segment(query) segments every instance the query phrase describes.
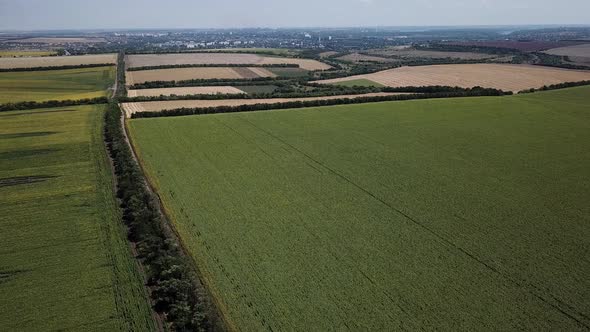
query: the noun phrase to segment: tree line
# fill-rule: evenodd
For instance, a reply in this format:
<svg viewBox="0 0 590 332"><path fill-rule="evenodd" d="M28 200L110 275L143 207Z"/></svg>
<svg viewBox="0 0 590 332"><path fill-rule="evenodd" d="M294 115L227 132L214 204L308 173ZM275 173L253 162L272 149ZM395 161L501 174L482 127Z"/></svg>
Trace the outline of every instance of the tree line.
<svg viewBox="0 0 590 332"><path fill-rule="evenodd" d="M214 100L237 99L245 100L250 99L291 98L320 97L361 94L377 93L381 92L434 93L453 92L462 93L469 93L473 89L457 87L443 86L423 86L415 87L411 86L403 87L384 87L362 86L349 86L309 83L300 88L292 86L279 88L273 92L264 93L240 94L203 94L181 95L140 96L134 97L123 97L119 98L120 102L140 102L161 101L184 100ZM473 88L479 91L484 88Z"/></svg>
<svg viewBox="0 0 590 332"><path fill-rule="evenodd" d="M91 98L76 100L53 100L41 102L28 101L15 103L0 104L0 112L19 110L35 109L46 108L61 107L65 107L83 105L104 104L108 103L108 97L98 97L96 98Z"/></svg>
<svg viewBox="0 0 590 332"><path fill-rule="evenodd" d="M544 85L543 87L539 88L533 88L524 90L517 92L520 94L537 92L538 91L545 91L561 89L580 86L590 85L590 80L583 80L585 81L570 82L566 82L557 84L549 85Z"/></svg>
<svg viewBox="0 0 590 332"><path fill-rule="evenodd" d="M0 69L0 72L26 72L39 71L60 70L77 69L101 67L114 66L114 64L110 63L104 63L102 64L85 64L75 65L53 66L30 67L20 68L6 68Z"/></svg>
<svg viewBox="0 0 590 332"><path fill-rule="evenodd" d="M158 199L148 188L143 173L134 158L130 147L126 139L121 120L122 114L116 97L109 105L105 117L104 137L107 148L112 159L117 180L117 196L120 200L124 224L128 226L128 239L136 244L139 259L146 272L147 282L155 311L161 314L167 320L167 330L178 331L211 331L216 329L219 323L207 301L207 297L192 269L190 260L179 247L160 210ZM116 96L125 96L125 82L124 53L120 51L117 76L118 82Z"/></svg>
<svg viewBox="0 0 590 332"><path fill-rule="evenodd" d="M151 112L140 112L132 114L131 118L143 118L212 114L224 113L243 112L259 111L313 107L354 104L377 102L419 99L462 97L489 96L499 96L512 94L495 89L475 88L466 91L423 93L419 93L400 95L378 96L371 96L352 98L346 98L303 101L295 101L266 104L263 103L250 105L208 107L182 108Z"/></svg>

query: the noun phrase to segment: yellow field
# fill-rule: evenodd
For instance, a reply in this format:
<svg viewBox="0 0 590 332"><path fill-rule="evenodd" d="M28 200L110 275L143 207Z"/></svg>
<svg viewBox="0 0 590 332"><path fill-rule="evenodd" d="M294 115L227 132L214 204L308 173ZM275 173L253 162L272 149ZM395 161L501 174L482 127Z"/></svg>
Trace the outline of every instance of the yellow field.
<svg viewBox="0 0 590 332"><path fill-rule="evenodd" d="M0 51L0 58L13 58L18 57L16 58L25 57L39 57L55 55L57 53L54 51L37 51L15 50L11 50L9 51Z"/></svg>
<svg viewBox="0 0 590 332"><path fill-rule="evenodd" d="M563 69L528 65L486 64L459 64L455 65L440 65L409 67L402 67L370 74L319 81L316 83L328 84L361 79L366 79L390 87L443 85L448 86L457 86L467 88L478 86L500 89L506 91L519 91L532 88L538 88L546 85L585 80L590 80L590 72Z"/></svg>
<svg viewBox="0 0 590 332"><path fill-rule="evenodd" d="M330 66L321 62L314 60L263 56L254 54L210 53L184 53L182 54L158 54L132 55L128 56L126 61L128 68L151 66L173 65L192 64L220 64L245 65L254 64L258 65L267 64L298 64L302 69L311 70L326 70L331 68Z"/></svg>
<svg viewBox="0 0 590 332"><path fill-rule="evenodd" d="M49 67L68 66L92 64L115 64L117 60L117 54L101 54L99 55L67 56L40 57L0 58L0 69L19 68L42 67Z"/></svg>
<svg viewBox="0 0 590 332"><path fill-rule="evenodd" d="M241 94L246 93L234 87L230 86L208 86L204 87L188 87L168 88L146 89L132 90L128 90L128 97L138 97L143 96L148 97L164 95L166 96L175 95L186 95L209 94Z"/></svg>
<svg viewBox="0 0 590 332"><path fill-rule="evenodd" d="M157 111L182 108L200 108L224 106L237 106L244 105L267 104L282 103L286 102L299 101L328 100L335 99L354 99L360 97L370 97L379 96L398 95L404 93L372 93L368 94L331 96L319 97L291 98L280 98L258 99L236 99L214 100L185 100L163 101L148 102L128 103L123 104L123 108L127 116L129 116L134 113L142 112Z"/></svg>
<svg viewBox="0 0 590 332"><path fill-rule="evenodd" d="M196 79L239 79L265 77L275 77L276 75L263 68L224 67L199 67L195 68L181 68L163 69L139 71L128 71L126 74L126 81L128 85L138 84L151 81L178 81Z"/></svg>

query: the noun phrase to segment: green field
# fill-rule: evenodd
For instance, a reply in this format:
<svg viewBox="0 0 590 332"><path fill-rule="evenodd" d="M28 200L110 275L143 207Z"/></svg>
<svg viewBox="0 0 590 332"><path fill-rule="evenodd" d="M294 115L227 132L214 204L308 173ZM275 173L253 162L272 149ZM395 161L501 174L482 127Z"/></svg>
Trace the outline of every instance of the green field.
<svg viewBox="0 0 590 332"><path fill-rule="evenodd" d="M27 72L6 72L0 73L0 104L12 102L79 99L100 97L107 95L107 89L114 84L115 72L115 66L107 67L85 68L80 69L58 70Z"/></svg>
<svg viewBox="0 0 590 332"><path fill-rule="evenodd" d="M404 101L290 110L130 120L129 128L143 163L177 229L228 319L243 330L420 330L557 330L564 331L587 330L590 325L590 127L590 86L516 96Z"/></svg>
<svg viewBox="0 0 590 332"><path fill-rule="evenodd" d="M273 92L277 89L277 86L273 85L252 85L248 86L236 86L234 87L248 94L274 93Z"/></svg>
<svg viewBox="0 0 590 332"><path fill-rule="evenodd" d="M307 77L310 74L307 70L299 68L281 67L268 67L270 68L265 68L267 69L274 74L280 77L293 78Z"/></svg>
<svg viewBox="0 0 590 332"><path fill-rule="evenodd" d="M355 79L357 80L352 80L335 83L333 85L343 86L350 87L358 86L367 87L383 87L385 86L381 84L367 79Z"/></svg>
<svg viewBox="0 0 590 332"><path fill-rule="evenodd" d="M154 326L142 279L130 250L114 195L110 168L102 139L102 129L105 106L99 105L0 113L0 313L0 330L7 331L153 331Z"/></svg>

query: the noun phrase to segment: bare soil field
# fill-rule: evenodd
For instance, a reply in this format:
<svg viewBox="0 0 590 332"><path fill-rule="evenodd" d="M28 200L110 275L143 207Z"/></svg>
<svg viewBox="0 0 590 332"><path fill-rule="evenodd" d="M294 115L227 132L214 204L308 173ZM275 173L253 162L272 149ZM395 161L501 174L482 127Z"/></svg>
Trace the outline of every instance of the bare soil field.
<svg viewBox="0 0 590 332"><path fill-rule="evenodd" d="M298 64L302 69L311 70L328 70L330 66L315 60L264 56L253 54L217 53L184 53L182 54L156 54L134 55L128 55L126 61L128 68L151 66L173 65L192 64L229 64L236 65L245 64L243 65L255 64L259 65L266 64Z"/></svg>
<svg viewBox="0 0 590 332"><path fill-rule="evenodd" d="M17 43L23 43L46 44L62 44L83 43L99 43L106 42L105 38L97 37L55 37L57 38L49 37L44 37L42 38L29 38L17 40L13 40L10 42Z"/></svg>
<svg viewBox="0 0 590 332"><path fill-rule="evenodd" d="M352 62L356 63L361 62L372 62L385 63L396 62L396 60L394 59L386 58L377 56L361 54L357 53L353 53L343 56L337 58L338 60Z"/></svg>
<svg viewBox="0 0 590 332"><path fill-rule="evenodd" d="M544 52L544 53L561 56L568 56L572 62L584 64L590 64L590 43L588 44L584 44L572 46L550 49Z"/></svg>
<svg viewBox="0 0 590 332"><path fill-rule="evenodd" d="M196 79L238 79L264 77L275 77L276 75L263 68L219 67L199 67L195 68L183 68L163 69L139 71L130 71L126 73L126 79L128 85L138 84L151 81L178 81Z"/></svg>
<svg viewBox="0 0 590 332"><path fill-rule="evenodd" d="M115 64L117 60L117 54L101 54L99 55L67 56L33 57L7 58L0 58L0 69L19 68L42 67L50 67L67 66L93 64Z"/></svg>
<svg viewBox="0 0 590 332"><path fill-rule="evenodd" d="M386 56L391 57L391 56L403 58L420 58L441 59L450 58L466 60L478 60L489 59L497 56L490 54L467 52L456 52L436 51L432 51L418 50L409 48L401 49L391 49L373 50L366 52L376 56Z"/></svg>
<svg viewBox="0 0 590 332"><path fill-rule="evenodd" d="M261 104L270 104L294 101L301 101L324 100L348 98L351 99L363 97L383 96L405 94L403 93L372 93L368 94L331 96L319 97L293 98L280 98L258 99L237 99L215 100L183 100L165 101L126 103L122 104L124 111L128 117L134 113L141 112L158 111L182 108L200 108L224 106L235 106Z"/></svg>
<svg viewBox="0 0 590 332"><path fill-rule="evenodd" d="M237 88L230 86L210 86L206 87L190 87L168 88L146 89L132 90L128 90L128 97L148 97L164 95L166 96L175 95L188 95L211 94L244 94L245 92Z"/></svg>
<svg viewBox="0 0 590 332"><path fill-rule="evenodd" d="M327 52L323 52L318 55L322 58L326 58L337 54L340 52L332 51L325 51Z"/></svg>
<svg viewBox="0 0 590 332"><path fill-rule="evenodd" d="M455 65L440 65L409 67L402 67L370 74L353 76L335 79L319 81L316 83L328 84L353 80L365 79L392 87L415 86L427 86L438 85L463 87L467 88L477 86L500 89L515 92L532 88L538 88L546 85L585 80L590 80L590 72L563 69L528 65L490 64L459 64Z"/></svg>

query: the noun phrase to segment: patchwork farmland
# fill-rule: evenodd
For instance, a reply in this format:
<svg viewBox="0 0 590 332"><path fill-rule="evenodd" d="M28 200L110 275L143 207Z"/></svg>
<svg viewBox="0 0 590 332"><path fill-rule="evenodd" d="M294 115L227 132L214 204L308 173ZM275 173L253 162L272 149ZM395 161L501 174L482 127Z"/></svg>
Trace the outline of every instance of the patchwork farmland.
<svg viewBox="0 0 590 332"><path fill-rule="evenodd" d="M69 56L65 57L60 56L50 57L45 56L39 57L30 57L8 58L0 58L0 69L24 68L45 67L77 66L81 65L104 64L115 64L117 59L116 54L102 54L100 55Z"/></svg>
<svg viewBox="0 0 590 332"><path fill-rule="evenodd" d="M145 331L156 330L141 276L126 239L126 233L113 191L112 175L103 143L103 122L105 105L3 112L0 116L0 292L0 325L4 331L47 331L51 330L118 331Z"/></svg>
<svg viewBox="0 0 590 332"><path fill-rule="evenodd" d="M126 75L127 84L130 85L143 83L153 81L178 81L200 79L243 79L265 77L275 77L276 75L264 68L232 67L201 67L197 68L180 68L164 69L133 71L128 71Z"/></svg>
<svg viewBox="0 0 590 332"><path fill-rule="evenodd" d="M289 102L340 99L353 99L363 97L389 96L403 94L404 93L368 93L370 94L348 95L343 95L319 97L291 98L277 98L255 99L228 99L206 100L183 100L161 101L137 102L121 104L128 118L134 113L149 112L153 112L183 108L203 108L225 106L232 106L281 103Z"/></svg>
<svg viewBox="0 0 590 332"><path fill-rule="evenodd" d="M379 103L290 110L128 120L134 146L173 223L228 320L243 330L396 330L587 330L590 326L590 263L585 254L589 248L590 144L589 86L508 97L463 98Z"/></svg>
<svg viewBox="0 0 590 332"><path fill-rule="evenodd" d="M253 54L219 53L184 53L182 54L160 54L138 55L131 55L127 56L126 63L128 68L173 65L186 65L193 64L197 65L212 64L245 65L269 65L292 64L299 65L300 68L311 71L316 70L326 70L332 67L317 60L293 58L264 56Z"/></svg>
<svg viewBox="0 0 590 332"><path fill-rule="evenodd" d="M478 86L516 92L527 89L538 88L547 85L586 80L590 80L590 72L538 66L524 65L492 64L457 64L455 65L439 65L408 67L402 67L370 74L360 75L320 81L316 83L329 84L339 83L353 80L366 79L383 85L392 87L441 85L448 86L457 86L467 88Z"/></svg>

